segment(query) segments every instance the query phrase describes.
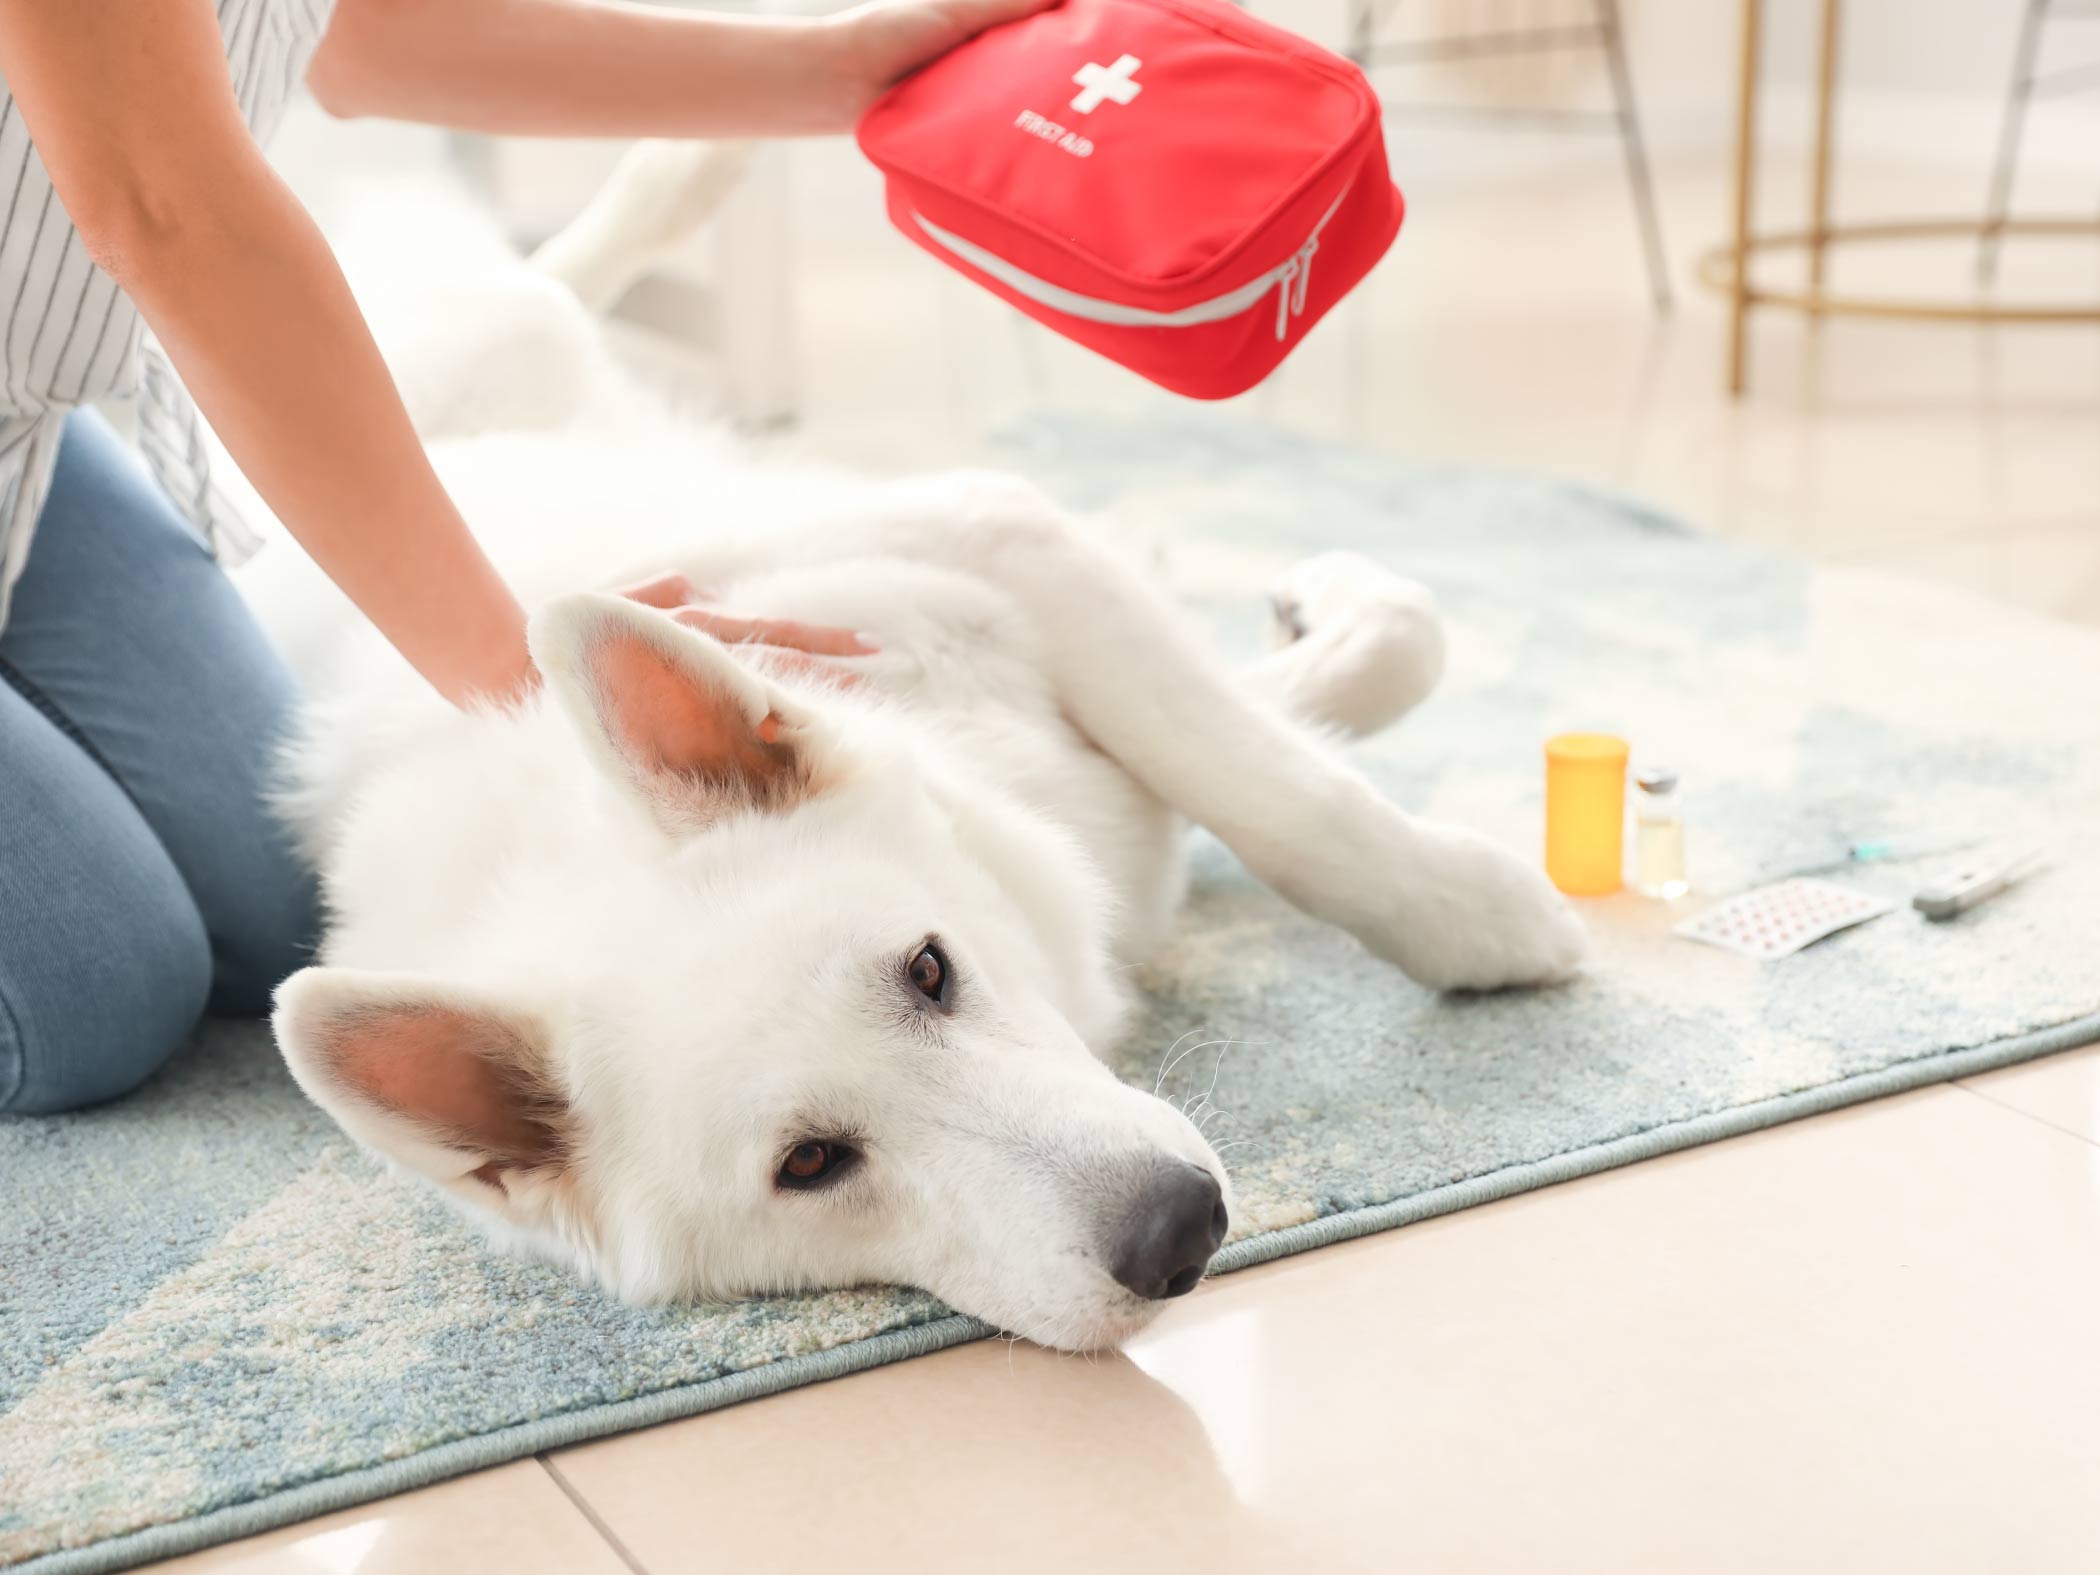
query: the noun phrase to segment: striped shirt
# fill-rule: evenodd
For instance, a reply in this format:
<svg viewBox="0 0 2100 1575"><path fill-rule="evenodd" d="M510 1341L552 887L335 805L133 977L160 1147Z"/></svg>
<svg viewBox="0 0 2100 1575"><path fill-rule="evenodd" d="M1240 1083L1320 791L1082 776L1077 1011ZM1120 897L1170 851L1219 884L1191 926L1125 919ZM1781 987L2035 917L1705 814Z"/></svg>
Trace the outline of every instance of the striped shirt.
<svg viewBox="0 0 2100 1575"><path fill-rule="evenodd" d="M217 553L234 558L253 548L255 539L213 487L198 416L184 389L123 292L94 263L55 194L10 91L0 79L0 625L31 548L31 537L49 486L67 411L85 403L130 397L135 403L137 443L157 479ZM272 134L325 28L334 0L218 0L218 20L240 109L258 141Z"/></svg>

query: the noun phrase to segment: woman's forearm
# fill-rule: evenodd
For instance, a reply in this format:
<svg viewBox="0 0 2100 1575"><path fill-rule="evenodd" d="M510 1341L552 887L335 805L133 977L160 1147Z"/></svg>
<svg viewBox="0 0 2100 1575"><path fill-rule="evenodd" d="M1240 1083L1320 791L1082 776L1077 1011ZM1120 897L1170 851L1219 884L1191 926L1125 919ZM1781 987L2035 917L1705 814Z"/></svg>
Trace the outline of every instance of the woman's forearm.
<svg viewBox="0 0 2100 1575"><path fill-rule="evenodd" d="M258 156L249 154L216 171L210 190L183 191L115 240L106 259L157 334L235 461L312 557L431 683L455 703L510 697L531 680L521 609L464 524L432 469L358 308L316 226Z"/></svg>
<svg viewBox="0 0 2100 1575"><path fill-rule="evenodd" d="M983 30L1028 15L1055 0L877 0L826 17L739 17L611 0L341 0L307 76L323 106L340 115L380 115L497 133L684 138L818 134L848 130L877 95L893 81Z"/></svg>
<svg viewBox="0 0 2100 1575"><path fill-rule="evenodd" d="M311 555L419 671L451 700L508 696L531 679L520 610L438 483L356 304L316 226L266 164L239 113L211 0L101 0L83 6L0 0L0 67L59 196L91 255L141 310L241 469Z"/></svg>
<svg viewBox="0 0 2100 1575"><path fill-rule="evenodd" d="M848 36L823 18L742 17L602 0L343 0L309 71L309 87L331 113L415 120L495 133L702 138L729 135L789 135L834 131L850 124L861 96Z"/></svg>

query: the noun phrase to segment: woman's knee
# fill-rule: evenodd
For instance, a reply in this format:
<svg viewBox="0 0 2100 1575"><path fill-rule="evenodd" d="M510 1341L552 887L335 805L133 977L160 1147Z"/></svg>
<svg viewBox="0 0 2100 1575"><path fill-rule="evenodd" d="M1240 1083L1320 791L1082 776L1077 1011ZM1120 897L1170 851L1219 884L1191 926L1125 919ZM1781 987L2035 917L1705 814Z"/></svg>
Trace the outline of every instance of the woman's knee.
<svg viewBox="0 0 2100 1575"><path fill-rule="evenodd" d="M7 836L0 840L0 1111L51 1112L110 1099L140 1084L180 1046L203 1011L212 980L211 952L203 922L179 874L134 808L91 760L7 684L0 684L0 776L12 795Z"/></svg>
<svg viewBox="0 0 2100 1575"><path fill-rule="evenodd" d="M0 958L0 1112L38 1114L70 1110L116 1098L138 1087L182 1046L204 1012L211 981L211 958L202 926L188 903L108 912L106 928L91 944L62 955Z"/></svg>
<svg viewBox="0 0 2100 1575"><path fill-rule="evenodd" d="M98 418L77 413L68 422L56 475L8 628L8 641L49 702L124 790L180 876L205 928L214 955L209 1009L238 1016L265 1012L275 984L310 958L318 922L314 880L267 806L279 739L291 728L299 696L292 676L241 598L131 454Z"/></svg>

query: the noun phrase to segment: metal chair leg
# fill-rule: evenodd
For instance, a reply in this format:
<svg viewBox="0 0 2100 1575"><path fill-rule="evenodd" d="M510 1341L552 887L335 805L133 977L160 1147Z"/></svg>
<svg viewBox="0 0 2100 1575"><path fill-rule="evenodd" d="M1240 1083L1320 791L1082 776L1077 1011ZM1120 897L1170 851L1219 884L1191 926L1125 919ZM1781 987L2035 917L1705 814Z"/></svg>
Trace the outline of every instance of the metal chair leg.
<svg viewBox="0 0 2100 1575"><path fill-rule="evenodd" d="M1641 233L1656 312L1668 315L1673 305L1666 254L1652 179L1625 51L1617 0L1594 0L1611 78L1621 144Z"/></svg>
<svg viewBox="0 0 2100 1575"><path fill-rule="evenodd" d="M1361 69L1369 69L1371 55L1375 45L1378 28L1392 10L1397 9L1398 0L1350 0L1345 54Z"/></svg>
<svg viewBox="0 0 2100 1575"><path fill-rule="evenodd" d="M1636 214L1655 310L1666 315L1674 308L1668 264L1649 160L1626 55L1618 0L1592 0L1597 40L1606 58L1614 101L1614 115ZM1397 11L1401 0L1348 0L1346 54L1361 67L1368 69L1376 53L1378 29Z"/></svg>
<svg viewBox="0 0 2100 1575"><path fill-rule="evenodd" d="M2026 115L2032 95L2042 28L2051 0L2028 0L2016 49L2014 69L2001 128L1977 259L1977 277L1980 285L1993 282L2009 210Z"/></svg>

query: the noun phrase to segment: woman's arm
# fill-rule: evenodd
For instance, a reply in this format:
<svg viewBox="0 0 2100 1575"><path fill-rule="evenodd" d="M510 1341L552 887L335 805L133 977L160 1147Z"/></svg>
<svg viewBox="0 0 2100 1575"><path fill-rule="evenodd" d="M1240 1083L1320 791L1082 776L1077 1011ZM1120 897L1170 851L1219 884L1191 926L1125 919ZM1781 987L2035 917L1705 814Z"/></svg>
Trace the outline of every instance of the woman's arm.
<svg viewBox="0 0 2100 1575"><path fill-rule="evenodd" d="M820 18L731 16L606 0L342 0L309 70L309 86L326 109L341 116L383 116L499 133L598 136L706 137L814 134L846 130L888 84L986 28L1042 9L1055 0L891 0Z"/></svg>
<svg viewBox="0 0 2100 1575"><path fill-rule="evenodd" d="M61 201L93 256L140 309L239 466L307 551L425 677L456 704L478 695L505 699L531 679L521 609L468 530L432 470L362 317L317 227L265 163L237 108L211 0L95 0L90 5L0 0L0 66Z"/></svg>

